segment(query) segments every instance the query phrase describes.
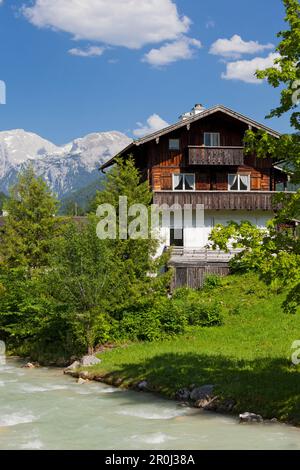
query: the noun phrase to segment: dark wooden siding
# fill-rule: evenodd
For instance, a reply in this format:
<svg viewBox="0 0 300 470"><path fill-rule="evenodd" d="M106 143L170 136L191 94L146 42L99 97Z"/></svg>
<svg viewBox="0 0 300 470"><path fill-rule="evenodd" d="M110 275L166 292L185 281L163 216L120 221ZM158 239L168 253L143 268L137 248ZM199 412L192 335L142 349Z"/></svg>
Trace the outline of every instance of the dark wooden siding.
<svg viewBox="0 0 300 470"><path fill-rule="evenodd" d="M172 289L184 287L189 287L194 289L198 289L203 287L206 276L210 274L215 274L221 276L227 276L230 272L229 263L223 263L211 262L209 263L199 263L196 265L185 264L173 266L174 272L172 283Z"/></svg>
<svg viewBox="0 0 300 470"><path fill-rule="evenodd" d="M244 135L247 129L246 125L221 113L218 113L191 124L162 137L142 145L134 150L134 156L138 167L149 180L151 186L154 191L167 190L172 190L172 173L196 173L196 190L203 191L213 190L228 191L228 173L248 173L251 177L251 191L266 191L275 190L276 178L278 174L272 170L272 159L259 159L252 155L245 155L241 163L241 149ZM226 162L218 165L214 164L198 165L189 163L189 146L203 146L204 132L219 132L221 140L220 144L224 147L240 147L239 154L231 161L226 156ZM180 139L180 150L169 150L169 139ZM236 165L228 165L233 162Z"/></svg>
<svg viewBox="0 0 300 470"><path fill-rule="evenodd" d="M273 202L274 193L270 192L261 192L257 191L241 192L222 191L190 192L183 192L168 191L164 192L154 192L154 203L159 205L166 204L170 206L174 204L186 205L192 205L195 209L197 204L203 204L205 210L255 210L272 211L275 206Z"/></svg>

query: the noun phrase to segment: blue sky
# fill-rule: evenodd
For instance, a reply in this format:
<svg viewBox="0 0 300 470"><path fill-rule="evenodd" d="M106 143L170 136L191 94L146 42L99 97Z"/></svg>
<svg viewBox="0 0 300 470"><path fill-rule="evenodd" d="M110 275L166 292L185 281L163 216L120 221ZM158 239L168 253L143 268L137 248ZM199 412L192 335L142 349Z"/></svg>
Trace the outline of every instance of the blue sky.
<svg viewBox="0 0 300 470"><path fill-rule="evenodd" d="M284 28L282 0L82 0L0 0L0 38L1 58L0 77L7 85L7 104L0 106L0 130L19 128L35 132L59 145L94 131L118 130L130 134L141 135L144 126L154 130L163 124L175 122L180 114L190 110L195 103L203 103L206 107L223 104L263 122L266 114L279 101L279 92L264 83L256 83L251 71L256 64L268 64L274 57L273 45L277 43L276 33ZM266 122L270 126L282 132L290 131L287 117Z"/></svg>

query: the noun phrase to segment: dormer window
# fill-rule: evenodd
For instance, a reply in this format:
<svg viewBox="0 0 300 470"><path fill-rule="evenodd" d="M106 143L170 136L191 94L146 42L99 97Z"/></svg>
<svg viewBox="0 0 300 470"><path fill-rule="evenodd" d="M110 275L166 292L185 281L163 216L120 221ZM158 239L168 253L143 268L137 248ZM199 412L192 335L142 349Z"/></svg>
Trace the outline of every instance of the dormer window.
<svg viewBox="0 0 300 470"><path fill-rule="evenodd" d="M220 133L210 132L205 132L204 135L204 145L208 147L220 147Z"/></svg>
<svg viewBox="0 0 300 470"><path fill-rule="evenodd" d="M176 151L176 150L180 150L180 140L178 139L169 139L169 150Z"/></svg>
<svg viewBox="0 0 300 470"><path fill-rule="evenodd" d="M250 175L236 174L229 174L228 177L228 187L229 191L250 191Z"/></svg>
<svg viewBox="0 0 300 470"><path fill-rule="evenodd" d="M195 174L173 174L173 190L176 191L194 191L195 189Z"/></svg>

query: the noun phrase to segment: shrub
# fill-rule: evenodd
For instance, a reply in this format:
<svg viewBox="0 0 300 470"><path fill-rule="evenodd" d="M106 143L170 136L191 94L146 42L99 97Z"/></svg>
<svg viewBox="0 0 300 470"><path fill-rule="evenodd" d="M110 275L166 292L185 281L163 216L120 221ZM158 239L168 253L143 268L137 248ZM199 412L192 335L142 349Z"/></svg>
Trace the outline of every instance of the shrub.
<svg viewBox="0 0 300 470"><path fill-rule="evenodd" d="M147 301L138 305L122 313L122 318L120 322L120 334L123 339L127 338L132 340L151 341L172 336L178 334L183 334L187 325L187 320L183 311L171 300L165 297L161 297L152 301L152 304Z"/></svg>
<svg viewBox="0 0 300 470"><path fill-rule="evenodd" d="M187 321L185 313L180 307L174 300L166 299L161 299L159 303L156 305L155 310L157 311L161 324L162 330L167 336L173 335L180 334L184 333L187 325Z"/></svg>
<svg viewBox="0 0 300 470"><path fill-rule="evenodd" d="M172 301L183 314L189 326L213 326L222 324L222 305L218 302L211 302L204 298L201 290L198 291L187 288L181 288L174 291ZM222 280L220 277L214 275L207 277L209 288L215 288L216 286L221 284Z"/></svg>
<svg viewBox="0 0 300 470"><path fill-rule="evenodd" d="M222 285L222 278L219 276L215 274L210 274L206 276L204 282L204 289L213 289L217 287L221 287Z"/></svg>
<svg viewBox="0 0 300 470"><path fill-rule="evenodd" d="M201 327L220 325L222 324L222 307L219 302L213 302L211 303L205 302L201 299L188 299L188 301L181 307L185 309L185 313L187 321L190 326L203 326Z"/></svg>
<svg viewBox="0 0 300 470"><path fill-rule="evenodd" d="M161 335L160 328L160 323L159 318L150 311L146 310L146 311L129 312L124 312L123 317L120 323L120 327L119 331L122 339L138 340L143 341L153 341L159 339Z"/></svg>
<svg viewBox="0 0 300 470"><path fill-rule="evenodd" d="M118 326L119 326L117 321L107 314L103 313L104 314L99 314L96 321L96 325L94 329L95 340L95 344L104 344L110 340L115 339L118 335L117 336Z"/></svg>

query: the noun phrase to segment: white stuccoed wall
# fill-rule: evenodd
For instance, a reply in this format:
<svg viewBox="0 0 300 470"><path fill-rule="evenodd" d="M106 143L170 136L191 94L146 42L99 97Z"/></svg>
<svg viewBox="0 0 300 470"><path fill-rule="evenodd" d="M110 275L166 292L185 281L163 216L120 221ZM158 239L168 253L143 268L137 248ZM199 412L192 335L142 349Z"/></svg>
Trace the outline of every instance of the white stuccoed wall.
<svg viewBox="0 0 300 470"><path fill-rule="evenodd" d="M212 229L218 224L226 225L230 220L239 223L246 220L257 226L259 228L266 228L267 222L273 218L274 214L270 211L205 211L204 226L200 227L184 227L184 246L187 248L204 248L208 243L208 239ZM170 245L170 230L167 226L160 229L160 246L157 254L160 255L165 247Z"/></svg>

